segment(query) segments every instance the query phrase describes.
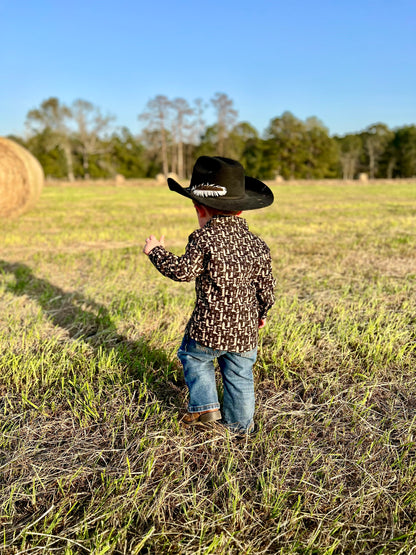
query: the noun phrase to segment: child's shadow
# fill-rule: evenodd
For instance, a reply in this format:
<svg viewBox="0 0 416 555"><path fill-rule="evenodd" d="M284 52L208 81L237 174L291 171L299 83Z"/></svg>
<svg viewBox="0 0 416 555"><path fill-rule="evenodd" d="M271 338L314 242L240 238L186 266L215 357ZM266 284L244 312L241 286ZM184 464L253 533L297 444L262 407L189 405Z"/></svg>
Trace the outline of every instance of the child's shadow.
<svg viewBox="0 0 416 555"><path fill-rule="evenodd" d="M179 400L176 379L175 364L162 349L153 349L144 338L134 342L119 334L107 308L91 299L77 292L68 292L44 279L36 277L27 265L20 263L10 263L0 259L0 274L6 275L10 274L11 279L6 282L6 291L10 292L17 296L26 296L35 301L41 308L46 317L55 325L65 330L71 339L81 339L89 344L93 348L96 355L103 352L115 355L115 363L120 363L126 370L126 381L145 379L153 392L162 402L177 405ZM182 385L180 380L178 385Z"/></svg>

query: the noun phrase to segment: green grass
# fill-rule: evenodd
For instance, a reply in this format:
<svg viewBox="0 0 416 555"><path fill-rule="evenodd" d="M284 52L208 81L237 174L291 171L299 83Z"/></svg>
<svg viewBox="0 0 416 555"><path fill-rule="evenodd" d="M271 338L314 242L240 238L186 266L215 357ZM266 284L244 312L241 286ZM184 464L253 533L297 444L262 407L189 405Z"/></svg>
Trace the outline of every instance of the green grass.
<svg viewBox="0 0 416 555"><path fill-rule="evenodd" d="M180 254L197 223L193 208L186 200L153 183L122 187L83 185L45 187L37 207L17 220L0 222L0 551L7 553L93 553L280 554L411 553L416 547L416 283L416 184L369 183L275 185L276 203L263 211L245 213L252 231L261 235L271 247L277 284L277 302L261 335L258 361L255 368L258 430L251 440L239 440L220 428L183 430L177 418L186 405L186 391L176 351L193 304L193 284L174 283L159 275L141 251L146 236L165 234L168 248Z"/></svg>

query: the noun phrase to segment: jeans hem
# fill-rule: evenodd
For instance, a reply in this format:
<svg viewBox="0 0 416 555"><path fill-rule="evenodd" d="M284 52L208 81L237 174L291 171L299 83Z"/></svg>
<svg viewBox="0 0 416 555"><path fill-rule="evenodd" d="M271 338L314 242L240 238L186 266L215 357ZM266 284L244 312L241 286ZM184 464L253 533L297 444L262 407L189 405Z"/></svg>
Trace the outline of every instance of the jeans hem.
<svg viewBox="0 0 416 555"><path fill-rule="evenodd" d="M218 403L212 403L214 404L210 404L198 406L188 406L188 412L193 413L197 413L211 410L215 410L220 409L220 404Z"/></svg>
<svg viewBox="0 0 416 555"><path fill-rule="evenodd" d="M255 429L255 426L254 421L251 421L246 427L238 423L233 423L231 424L223 421L223 425L233 433L250 435L250 434L254 433Z"/></svg>

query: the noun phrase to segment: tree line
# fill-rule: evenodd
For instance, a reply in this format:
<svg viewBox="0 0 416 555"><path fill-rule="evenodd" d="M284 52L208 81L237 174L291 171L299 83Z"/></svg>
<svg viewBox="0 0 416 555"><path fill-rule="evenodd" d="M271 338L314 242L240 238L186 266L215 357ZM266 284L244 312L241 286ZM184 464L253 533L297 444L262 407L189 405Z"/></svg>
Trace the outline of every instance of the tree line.
<svg viewBox="0 0 416 555"><path fill-rule="evenodd" d="M363 172L371 178L403 178L416 176L416 124L391 129L383 123L372 124L362 131L341 136L330 136L327 128L317 117L310 117L303 121L288 111L271 119L262 135L248 122L238 121L238 114L233 101L227 94L218 92L207 102L200 98L190 103L184 98L170 99L164 95L158 95L149 100L137 119L144 125L140 135L134 135L127 127L117 128L113 126L114 116L103 114L100 108L87 100L77 99L69 107L54 96L44 100L38 108L29 111L26 117L27 137L9 136L30 150L39 160L47 177L72 180L113 177L118 174L127 178L154 177L158 174L176 173L180 177L189 177L195 159L200 155L219 155L237 159L242 163L248 174L263 179L315 179L334 178L353 179ZM214 123L207 126L204 116L209 105L215 113Z"/></svg>

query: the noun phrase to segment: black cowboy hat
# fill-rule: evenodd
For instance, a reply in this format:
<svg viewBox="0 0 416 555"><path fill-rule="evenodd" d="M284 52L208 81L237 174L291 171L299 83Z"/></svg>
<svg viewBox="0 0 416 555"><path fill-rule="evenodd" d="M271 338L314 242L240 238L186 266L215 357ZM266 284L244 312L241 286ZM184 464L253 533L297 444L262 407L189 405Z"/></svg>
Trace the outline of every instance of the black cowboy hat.
<svg viewBox="0 0 416 555"><path fill-rule="evenodd" d="M238 162L229 158L202 156L196 160L193 170L190 187L184 188L172 178L168 178L169 189L201 204L220 210L233 211L256 209L265 207L273 203L274 197L272 192L266 184L254 178L245 176L243 166Z"/></svg>

